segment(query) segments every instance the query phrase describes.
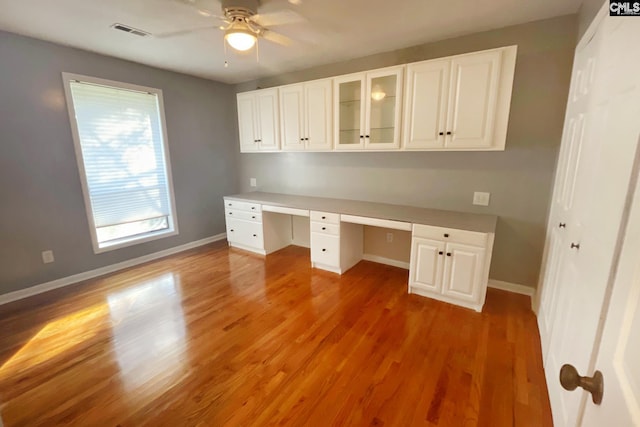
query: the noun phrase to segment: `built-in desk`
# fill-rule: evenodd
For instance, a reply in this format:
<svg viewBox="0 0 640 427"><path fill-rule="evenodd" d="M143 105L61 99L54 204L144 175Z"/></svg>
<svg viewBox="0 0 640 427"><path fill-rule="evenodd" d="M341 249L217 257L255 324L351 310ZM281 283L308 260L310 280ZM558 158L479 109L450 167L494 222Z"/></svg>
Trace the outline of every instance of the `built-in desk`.
<svg viewBox="0 0 640 427"><path fill-rule="evenodd" d="M474 214L361 201L257 192L228 196L224 198L228 241L230 246L266 255L291 244L295 244L292 228L294 218L302 217L309 221L309 237L312 266L337 273L342 274L363 258L363 225L410 231L412 236L409 276L409 292L437 299L481 311L485 298L497 217L492 215Z"/></svg>

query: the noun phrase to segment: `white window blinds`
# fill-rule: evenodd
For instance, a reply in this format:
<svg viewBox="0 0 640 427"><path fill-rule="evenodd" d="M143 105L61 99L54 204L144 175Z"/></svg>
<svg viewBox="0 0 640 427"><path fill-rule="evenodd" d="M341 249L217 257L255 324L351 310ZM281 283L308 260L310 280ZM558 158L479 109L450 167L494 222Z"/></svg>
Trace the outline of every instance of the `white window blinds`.
<svg viewBox="0 0 640 427"><path fill-rule="evenodd" d="M118 243L125 239L129 240L134 236L144 238L150 233L156 233L160 230L173 230L172 196L170 190L160 110L158 94L101 85L77 80L69 80L69 86L76 120L78 145L81 153L85 182L85 191L88 195L97 243L100 248Z"/></svg>

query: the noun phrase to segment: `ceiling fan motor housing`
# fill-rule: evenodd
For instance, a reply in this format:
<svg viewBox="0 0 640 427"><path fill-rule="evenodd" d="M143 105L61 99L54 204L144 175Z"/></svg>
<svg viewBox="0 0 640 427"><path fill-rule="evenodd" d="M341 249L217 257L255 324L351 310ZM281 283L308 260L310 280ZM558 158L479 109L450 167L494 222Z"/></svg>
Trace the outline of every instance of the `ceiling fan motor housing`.
<svg viewBox="0 0 640 427"><path fill-rule="evenodd" d="M227 17L231 18L236 17L243 17L247 18L257 14L258 7L259 3L258 0L221 0L222 9Z"/></svg>

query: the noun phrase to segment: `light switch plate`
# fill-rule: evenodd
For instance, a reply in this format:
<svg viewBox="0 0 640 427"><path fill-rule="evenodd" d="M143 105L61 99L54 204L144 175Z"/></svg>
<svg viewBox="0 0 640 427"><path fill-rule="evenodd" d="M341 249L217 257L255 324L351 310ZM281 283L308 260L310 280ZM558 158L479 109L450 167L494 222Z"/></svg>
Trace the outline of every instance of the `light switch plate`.
<svg viewBox="0 0 640 427"><path fill-rule="evenodd" d="M44 264L52 263L56 260L54 258L53 251L51 250L47 250L42 252L42 259Z"/></svg>
<svg viewBox="0 0 640 427"><path fill-rule="evenodd" d="M257 182L256 178L250 178L250 185L251 187L255 187L257 186Z"/></svg>
<svg viewBox="0 0 640 427"><path fill-rule="evenodd" d="M473 205L487 206L489 205L490 197L490 193L486 192L474 192L473 201Z"/></svg>

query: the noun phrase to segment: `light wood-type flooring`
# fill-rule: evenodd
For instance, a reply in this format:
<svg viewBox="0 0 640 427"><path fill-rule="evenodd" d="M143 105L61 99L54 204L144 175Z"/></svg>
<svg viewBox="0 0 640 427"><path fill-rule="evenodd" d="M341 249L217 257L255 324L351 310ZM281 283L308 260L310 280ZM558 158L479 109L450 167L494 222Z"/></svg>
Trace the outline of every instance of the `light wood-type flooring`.
<svg viewBox="0 0 640 427"><path fill-rule="evenodd" d="M258 425L317 426L347 425L406 426L551 426L550 409L542 367L539 335L528 297L490 289L483 314L407 293L407 270L363 261L342 276L310 268L309 249L289 246L267 258L228 248L223 241L198 249L0 307L0 413L6 426L249 426Z"/></svg>

